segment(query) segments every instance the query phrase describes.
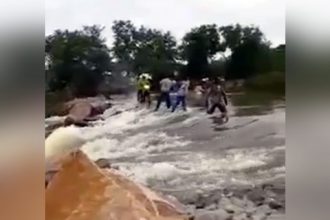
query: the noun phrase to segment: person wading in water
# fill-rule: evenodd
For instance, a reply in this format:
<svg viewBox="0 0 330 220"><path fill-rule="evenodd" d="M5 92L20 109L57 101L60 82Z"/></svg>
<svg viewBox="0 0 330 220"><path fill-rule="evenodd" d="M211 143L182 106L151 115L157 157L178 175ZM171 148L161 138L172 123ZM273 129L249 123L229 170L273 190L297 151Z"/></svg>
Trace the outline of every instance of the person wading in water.
<svg viewBox="0 0 330 220"><path fill-rule="evenodd" d="M224 85L224 80L222 79L215 79L211 86L210 87L207 94L208 104L207 114L213 114L216 108L218 108L220 110L221 114L221 118L225 119L225 122L228 122L229 118L228 117L228 113L227 109L228 101L227 96L224 90L223 83Z"/></svg>
<svg viewBox="0 0 330 220"><path fill-rule="evenodd" d="M170 94L169 94L173 83L169 76L160 81L160 87L161 93L159 97L158 98L157 105L155 111L159 111L158 110L162 102L165 101L166 103L167 108L169 109L171 106Z"/></svg>
<svg viewBox="0 0 330 220"><path fill-rule="evenodd" d="M139 103L146 103L148 108L149 106L150 108L151 102L150 92L151 86L151 81L150 83L151 76L148 75L150 74L142 74L138 82L138 99Z"/></svg>
<svg viewBox="0 0 330 220"><path fill-rule="evenodd" d="M172 111L173 113L176 109L178 105L182 104L183 110L186 111L186 96L188 92L189 85L189 81L186 79L182 80L181 79L178 83L178 87L176 100L172 107Z"/></svg>

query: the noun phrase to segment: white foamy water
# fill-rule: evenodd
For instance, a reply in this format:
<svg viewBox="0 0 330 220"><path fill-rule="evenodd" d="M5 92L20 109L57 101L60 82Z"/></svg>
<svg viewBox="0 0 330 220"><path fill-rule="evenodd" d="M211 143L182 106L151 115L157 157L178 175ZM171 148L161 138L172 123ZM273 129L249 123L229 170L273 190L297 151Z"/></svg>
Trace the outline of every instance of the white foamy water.
<svg viewBox="0 0 330 220"><path fill-rule="evenodd" d="M202 188L207 189L213 189L219 187L233 184L236 185L251 185L261 183L260 180L266 181L282 177L285 172L285 167L277 167L269 170L257 172L256 175L249 177L248 170L264 166L272 159L271 153L263 149L248 150L250 151L231 150L226 153L228 154L216 158L209 154L201 153L193 153L185 152L185 156L180 156L181 160L156 163L147 162L137 163L119 163L122 170L129 176L139 182L146 184L151 180L158 180L161 182L166 181L172 188L172 190L182 190L194 188L198 189Z"/></svg>
<svg viewBox="0 0 330 220"><path fill-rule="evenodd" d="M254 136L262 136L264 132L272 133L272 137L283 137L285 113L279 112L271 115L244 117L232 117L226 126L227 130L221 133L214 133L202 141L194 140L195 133L186 132L183 136L181 131L188 131L193 127L197 135L201 132L207 134L213 132L212 123L204 112L191 108L186 112L179 111L173 114L163 108L158 112L141 108L135 108L135 102L119 103L104 113L105 120L95 122L93 127L80 128L85 137L90 140L82 149L91 159L108 158L115 165L119 166L120 170L135 180L161 190L182 190L194 188L210 189L228 185L228 184L251 185L274 178L282 178L285 174L284 163L280 166L274 165L269 165L277 155L284 155L285 146L263 147L252 147L244 148L244 144L253 141ZM269 131L261 126L269 126L269 124L275 125ZM166 131L175 131L173 135ZM236 148L235 143L240 146Z"/></svg>
<svg viewBox="0 0 330 220"><path fill-rule="evenodd" d="M285 175L285 111L277 110L267 115L235 116L234 106L229 106L230 121L225 124L217 123L217 114L210 116L195 108L189 108L187 112L179 111L172 113L163 107L158 113L137 106L133 99L118 99L113 101L114 106L103 113L104 120L94 121L91 127L78 128L87 142L81 149L93 160L104 158L109 159L112 165L119 167L120 171L135 181L146 185L159 192L175 196L180 200L186 202L186 195L193 195L193 200L201 194L213 194L214 190L236 188L253 188L264 183L284 183ZM243 219L247 210L253 214L253 219L265 219L266 213L272 212L268 205L257 206L251 201L234 197L222 197L218 202L219 207L227 207L235 211L235 219ZM55 123L63 118L53 117L46 120L47 124Z"/></svg>
<svg viewBox="0 0 330 220"><path fill-rule="evenodd" d="M112 136L99 138L84 145L82 149L94 160L102 158L116 159L122 157L128 157L143 158L147 155L153 154L161 154L164 150L172 148L177 148L191 143L176 136L172 137L167 136L164 132L146 132L144 133L139 133L135 135L128 137L122 138L122 140L117 139Z"/></svg>
<svg viewBox="0 0 330 220"><path fill-rule="evenodd" d="M45 119L45 127L47 127L47 126L59 123L63 123L65 119L65 117L63 116L53 116Z"/></svg>

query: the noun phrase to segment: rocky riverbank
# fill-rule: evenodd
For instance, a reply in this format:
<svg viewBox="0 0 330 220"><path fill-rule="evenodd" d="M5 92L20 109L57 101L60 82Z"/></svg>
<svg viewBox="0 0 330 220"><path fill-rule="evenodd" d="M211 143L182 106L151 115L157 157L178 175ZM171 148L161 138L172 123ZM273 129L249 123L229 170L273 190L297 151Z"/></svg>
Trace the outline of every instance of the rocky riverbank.
<svg viewBox="0 0 330 220"><path fill-rule="evenodd" d="M278 219L284 219L285 207L285 187L273 184L264 184L264 185L252 188L240 189L226 189L205 193L201 192L197 194L194 194L193 198L185 198L182 202L187 205L187 212L197 220L209 220L213 219L224 220L255 220ZM182 195L183 198L188 195Z"/></svg>

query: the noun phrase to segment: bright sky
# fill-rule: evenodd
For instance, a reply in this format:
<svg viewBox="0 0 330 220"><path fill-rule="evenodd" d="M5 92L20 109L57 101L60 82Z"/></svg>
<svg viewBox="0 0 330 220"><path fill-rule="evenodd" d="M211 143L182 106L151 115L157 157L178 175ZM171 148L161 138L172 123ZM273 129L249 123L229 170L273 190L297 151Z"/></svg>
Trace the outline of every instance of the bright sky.
<svg viewBox="0 0 330 220"><path fill-rule="evenodd" d="M216 23L218 26L239 23L245 25L253 24L259 27L265 34L268 40L272 42L274 46L285 42L285 0L46 0L46 35L50 34L56 29L78 29L85 25L89 25L98 24L106 27L103 35L107 38L109 44L111 44L113 39L111 30L112 22L119 19L130 20L136 25L143 25L171 32L178 40L193 27L203 24L207 24Z"/></svg>

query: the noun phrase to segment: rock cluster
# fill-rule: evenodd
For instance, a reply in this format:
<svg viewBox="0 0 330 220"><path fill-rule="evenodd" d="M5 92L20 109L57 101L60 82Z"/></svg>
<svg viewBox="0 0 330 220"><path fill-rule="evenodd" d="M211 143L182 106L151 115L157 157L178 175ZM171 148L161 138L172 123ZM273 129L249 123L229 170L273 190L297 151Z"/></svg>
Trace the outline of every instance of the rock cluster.
<svg viewBox="0 0 330 220"><path fill-rule="evenodd" d="M197 193L191 193L191 196L187 195L183 197L184 203L188 204L186 210L194 220L273 220L284 220L285 218L284 211L285 213L285 189L283 185L278 186L270 184L248 189L231 189L217 190L204 195L203 192Z"/></svg>

